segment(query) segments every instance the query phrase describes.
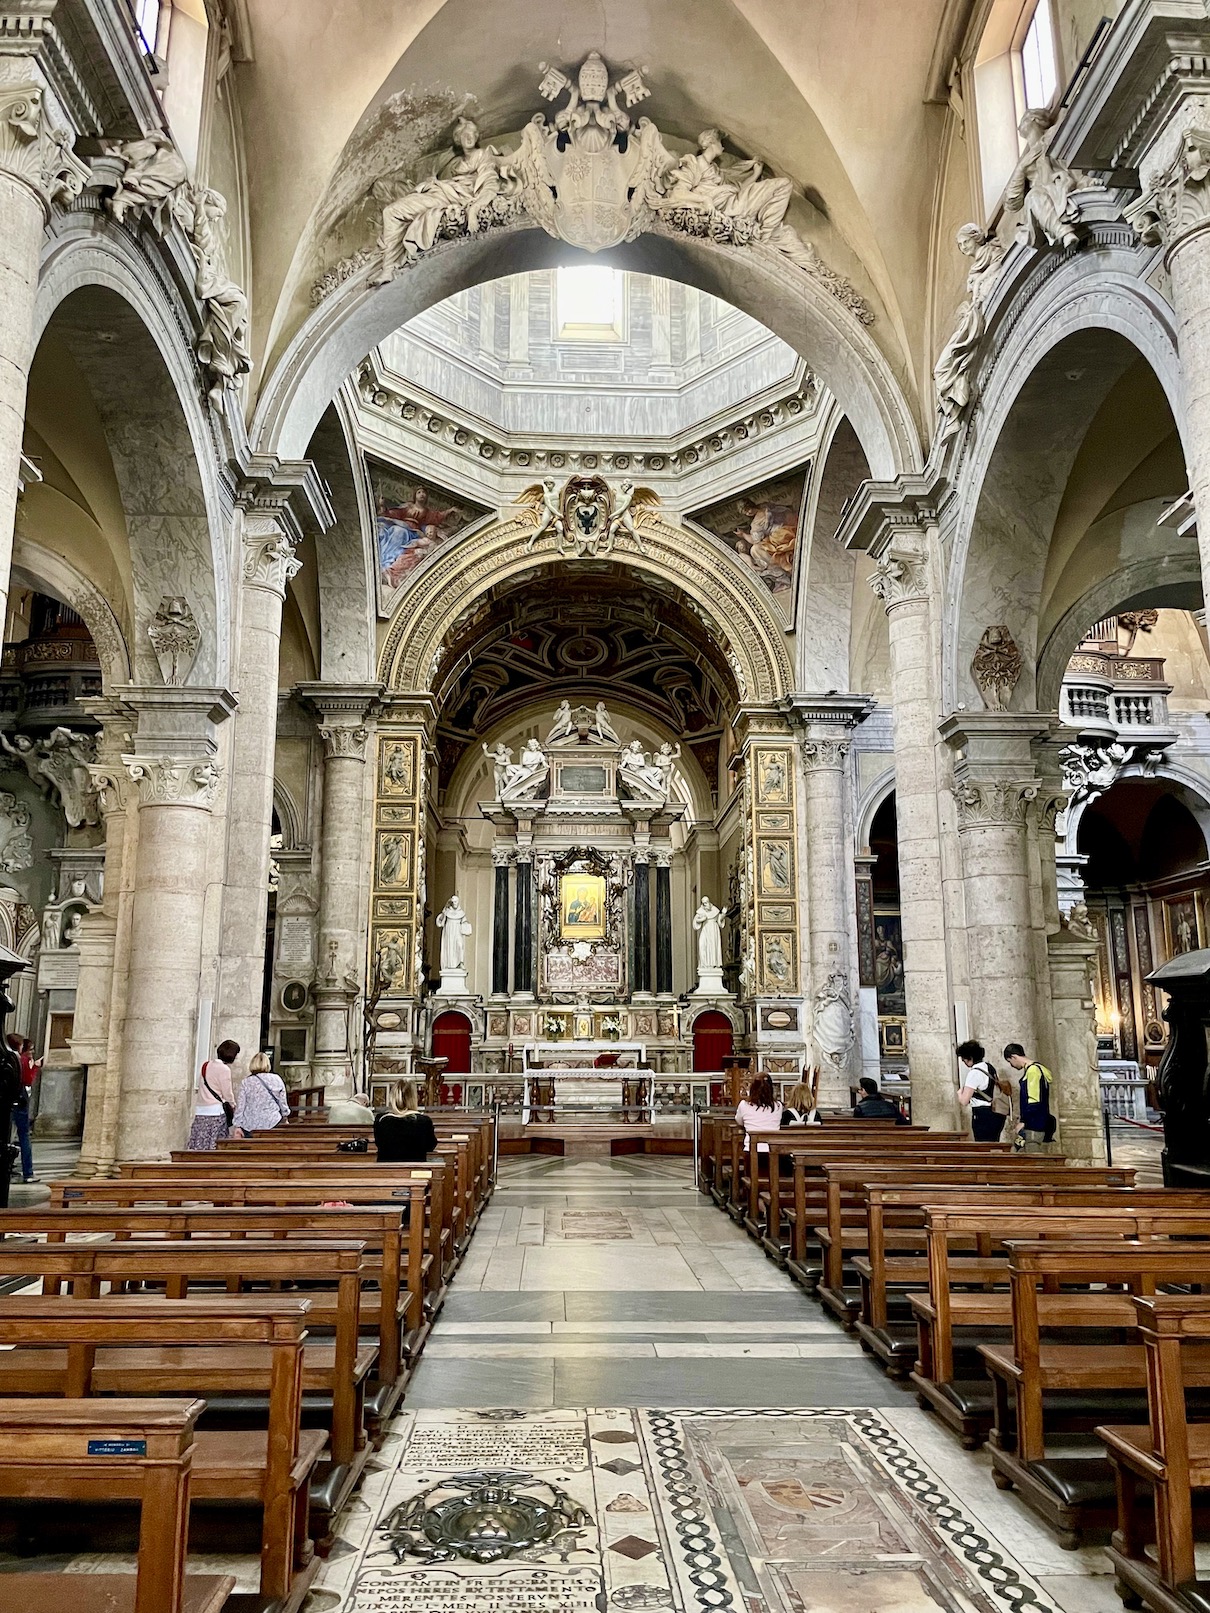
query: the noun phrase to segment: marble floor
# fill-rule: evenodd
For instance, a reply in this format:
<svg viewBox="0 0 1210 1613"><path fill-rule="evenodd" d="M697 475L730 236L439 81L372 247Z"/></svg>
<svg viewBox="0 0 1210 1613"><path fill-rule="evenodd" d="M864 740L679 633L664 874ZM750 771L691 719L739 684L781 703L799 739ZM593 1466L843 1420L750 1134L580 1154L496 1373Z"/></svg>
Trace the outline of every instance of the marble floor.
<svg viewBox="0 0 1210 1613"><path fill-rule="evenodd" d="M338 1525L335 1549L321 1567L303 1613L625 1613L624 1609L729 1610L743 1613L1006 1613L1119 1613L1106 1558L1097 1547L1067 1553L1016 1499L993 1488L987 1454L966 1452L694 1188L689 1161L635 1157L582 1163L529 1156L501 1161L500 1177L394 1424ZM256 1585L253 1559L197 1557L192 1566L237 1573L242 1590ZM93 1572L115 1560L83 1556L59 1562L68 1572Z"/></svg>

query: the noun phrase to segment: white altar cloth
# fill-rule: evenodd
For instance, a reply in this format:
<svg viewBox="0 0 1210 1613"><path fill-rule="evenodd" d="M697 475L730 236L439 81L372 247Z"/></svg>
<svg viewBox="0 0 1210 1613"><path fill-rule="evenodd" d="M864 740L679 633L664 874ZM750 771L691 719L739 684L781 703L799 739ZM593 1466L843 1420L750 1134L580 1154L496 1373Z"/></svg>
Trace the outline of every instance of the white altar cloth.
<svg viewBox="0 0 1210 1613"><path fill-rule="evenodd" d="M531 1108L568 1112L607 1114L624 1109L639 1110L650 1123L654 1117L654 1088L655 1072L644 1067L613 1068L531 1067L525 1070L522 1116L523 1125L531 1122ZM533 1102L533 1089L538 1083L551 1085L551 1104ZM623 1085L631 1084L632 1100L628 1106L623 1104ZM642 1102L636 1102L635 1088L642 1085Z"/></svg>

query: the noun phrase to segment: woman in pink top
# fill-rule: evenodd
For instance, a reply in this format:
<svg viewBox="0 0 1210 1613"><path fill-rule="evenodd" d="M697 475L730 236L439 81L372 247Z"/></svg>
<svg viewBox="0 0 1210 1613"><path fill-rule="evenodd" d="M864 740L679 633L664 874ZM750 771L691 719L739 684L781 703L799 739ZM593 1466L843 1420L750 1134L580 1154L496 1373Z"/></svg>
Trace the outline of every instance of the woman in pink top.
<svg viewBox="0 0 1210 1613"><path fill-rule="evenodd" d="M231 1067L240 1052L239 1044L226 1040L218 1045L215 1059L207 1060L200 1069L195 1086L194 1113L187 1147L195 1152L215 1150L218 1140L228 1135L230 1128L225 1105L235 1106Z"/></svg>
<svg viewBox="0 0 1210 1613"><path fill-rule="evenodd" d="M752 1079L746 1098L738 1104L735 1120L743 1124L745 1130L744 1151L749 1151L749 1133L779 1130L783 1106L776 1098L771 1079L766 1075L757 1075ZM758 1144L758 1152L768 1153L768 1144Z"/></svg>

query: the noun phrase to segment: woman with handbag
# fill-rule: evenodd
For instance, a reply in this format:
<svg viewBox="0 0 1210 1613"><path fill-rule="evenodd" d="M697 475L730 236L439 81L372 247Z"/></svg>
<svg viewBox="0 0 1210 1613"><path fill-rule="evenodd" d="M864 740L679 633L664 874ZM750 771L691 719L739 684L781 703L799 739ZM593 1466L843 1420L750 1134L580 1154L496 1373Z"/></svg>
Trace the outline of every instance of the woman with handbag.
<svg viewBox="0 0 1210 1613"><path fill-rule="evenodd" d="M248 1075L242 1081L231 1129L235 1135L245 1137L273 1129L288 1119L289 1108L286 1090L281 1077L272 1071L270 1057L263 1052L259 1052L250 1059Z"/></svg>
<svg viewBox="0 0 1210 1613"><path fill-rule="evenodd" d="M228 1135L235 1110L231 1067L241 1051L239 1045L230 1039L218 1044L215 1058L204 1062L196 1080L193 1118L187 1146L190 1151L213 1151L218 1141Z"/></svg>

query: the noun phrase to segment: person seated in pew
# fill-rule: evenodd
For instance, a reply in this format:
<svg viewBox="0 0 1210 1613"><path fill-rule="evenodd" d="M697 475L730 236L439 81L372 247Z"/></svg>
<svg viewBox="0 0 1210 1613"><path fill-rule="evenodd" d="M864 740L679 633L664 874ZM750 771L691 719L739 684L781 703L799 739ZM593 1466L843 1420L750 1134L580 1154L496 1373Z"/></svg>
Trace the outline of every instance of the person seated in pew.
<svg viewBox="0 0 1210 1613"><path fill-rule="evenodd" d="M232 1125L233 1135L245 1137L273 1129L288 1118L289 1110L285 1086L280 1076L272 1071L271 1062L267 1054L259 1052L250 1059L248 1074L241 1085L236 1104Z"/></svg>
<svg viewBox="0 0 1210 1613"><path fill-rule="evenodd" d="M883 1119L894 1118L895 1125L908 1125L907 1121L898 1105L881 1093L877 1082L872 1077L864 1076L859 1079L859 1087L863 1095L854 1106L853 1112L854 1118L867 1119Z"/></svg>
<svg viewBox="0 0 1210 1613"><path fill-rule="evenodd" d="M758 1074L750 1082L747 1095L737 1106L735 1118L745 1128L744 1151L749 1152L749 1134L755 1131L775 1131L781 1127L782 1105L776 1098L772 1081L768 1075ZM758 1152L768 1153L768 1144L758 1144Z"/></svg>
<svg viewBox="0 0 1210 1613"><path fill-rule="evenodd" d="M800 1124L821 1125L816 1100L816 1090L820 1072L817 1067L813 1072L813 1082L804 1081L793 1086L786 1092L780 1122L781 1127Z"/></svg>
<svg viewBox="0 0 1210 1613"><path fill-rule="evenodd" d="M368 1097L362 1093L355 1093L346 1098L336 1098L325 1103L326 1117L329 1124L340 1125L369 1124L373 1118Z"/></svg>
<svg viewBox="0 0 1210 1613"><path fill-rule="evenodd" d="M229 1135L235 1102L232 1080L232 1067L241 1050L239 1044L229 1038L218 1045L215 1058L204 1062L199 1072L195 1086L194 1114L187 1145L190 1151L214 1151L219 1140Z"/></svg>
<svg viewBox="0 0 1210 1613"><path fill-rule="evenodd" d="M1006 1115L997 1112L993 1104L993 1094L1000 1083L997 1071L986 1059L984 1045L972 1039L959 1044L955 1053L964 1070L957 1095L959 1103L970 1110L972 1135L975 1141L997 1142L1005 1125Z"/></svg>
<svg viewBox="0 0 1210 1613"><path fill-rule="evenodd" d="M437 1146L437 1137L431 1118L420 1109L416 1081L399 1081L393 1087L388 1109L375 1117L373 1127L378 1159L384 1162L414 1163L423 1161Z"/></svg>

